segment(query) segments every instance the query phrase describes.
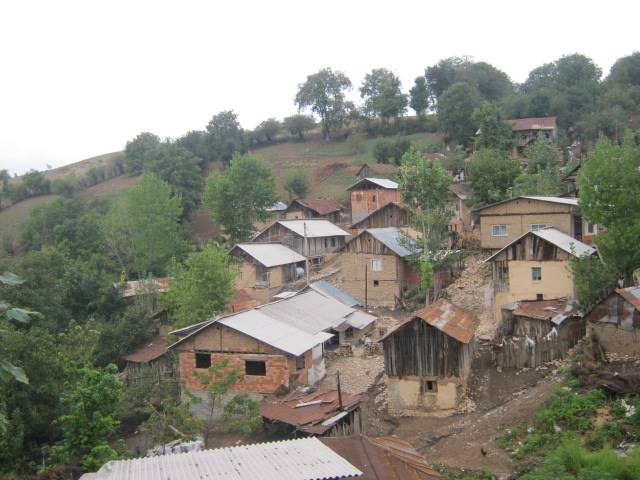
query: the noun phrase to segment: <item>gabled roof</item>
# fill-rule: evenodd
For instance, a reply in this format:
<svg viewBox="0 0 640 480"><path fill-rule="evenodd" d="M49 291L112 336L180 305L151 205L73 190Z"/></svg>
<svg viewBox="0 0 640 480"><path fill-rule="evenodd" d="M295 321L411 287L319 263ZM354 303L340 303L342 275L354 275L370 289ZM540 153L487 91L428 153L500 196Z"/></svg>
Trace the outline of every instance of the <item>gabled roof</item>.
<svg viewBox="0 0 640 480"><path fill-rule="evenodd" d="M242 251L257 261L264 266L268 268L281 265L284 265L306 261L305 257L286 246L279 243L241 243L235 245L230 252L232 255L235 252Z"/></svg>
<svg viewBox="0 0 640 480"><path fill-rule="evenodd" d="M302 237L306 236L308 238L340 236L349 236L350 234L344 230L327 220L323 219L305 219L303 220L279 220L278 223L289 230Z"/></svg>
<svg viewBox="0 0 640 480"><path fill-rule="evenodd" d="M524 199L540 201L552 203L563 204L575 206L578 206L579 201L577 198L573 198L553 196L520 196L504 200L480 207L473 210L475 212L479 212L486 209L499 205L510 202L520 199Z"/></svg>
<svg viewBox="0 0 640 480"><path fill-rule="evenodd" d="M615 289L615 292L624 298L628 302L637 310L640 311L640 285L637 285L629 287L623 288L619 288Z"/></svg>
<svg viewBox="0 0 640 480"><path fill-rule="evenodd" d="M540 230L526 232L508 244L485 260L485 263L493 260L498 255L523 238L528 235L534 235L554 245L564 251L576 257L580 257L592 255L597 252L595 248L580 241L552 227L548 227Z"/></svg>
<svg viewBox="0 0 640 480"><path fill-rule="evenodd" d="M558 118L554 116L552 117L532 117L508 120L512 123L512 131L541 130L553 130L556 126L556 118Z"/></svg>
<svg viewBox="0 0 640 480"><path fill-rule="evenodd" d="M278 201L275 203L270 207L265 210L269 212L274 212L283 211L287 209L287 204L281 201Z"/></svg>
<svg viewBox="0 0 640 480"><path fill-rule="evenodd" d="M386 227L384 228L374 228L363 230L373 236L377 240L383 244L401 258L408 257L414 253L406 246L406 242L410 242L411 240L402 230L396 227Z"/></svg>
<svg viewBox="0 0 640 480"><path fill-rule="evenodd" d="M465 183L451 183L450 188L451 192L462 200L467 200L471 194L470 187Z"/></svg>
<svg viewBox="0 0 640 480"><path fill-rule="evenodd" d="M160 357L166 353L167 349L166 338L159 335L157 335L142 345L133 353L123 358L127 361L137 363L148 363Z"/></svg>
<svg viewBox="0 0 640 480"><path fill-rule="evenodd" d="M550 321L558 326L567 318L581 315L566 298L557 298L559 299L539 300L525 300L516 302L513 306L513 315L540 320L545 320Z"/></svg>
<svg viewBox="0 0 640 480"><path fill-rule="evenodd" d="M395 202L388 202L383 206L375 210L356 222L352 224L351 228L358 228L358 226L372 217L378 215L386 209L393 208L397 208L408 211L407 207L399 203Z"/></svg>
<svg viewBox="0 0 640 480"><path fill-rule="evenodd" d="M384 188L384 189L397 190L400 185L396 182L388 179L376 178L371 178L367 177L358 181L346 189L347 191L358 188L361 188L367 185L372 186Z"/></svg>
<svg viewBox="0 0 640 480"><path fill-rule="evenodd" d="M317 198L313 199L294 199L286 210L290 211L298 205L311 210L320 215L326 215L337 211L341 211L345 208L340 203L333 199L329 198Z"/></svg>
<svg viewBox="0 0 640 480"><path fill-rule="evenodd" d="M360 303L355 299L325 280L320 280L310 284L306 287L324 296L338 301L349 307L355 307L360 306Z"/></svg>
<svg viewBox="0 0 640 480"><path fill-rule="evenodd" d="M140 294L147 293L151 291L156 291L159 293L166 293L169 289L169 279L165 277L157 278L152 278L154 277L138 280L126 281L122 289L122 298L130 298ZM120 288L119 283L114 283L114 288Z"/></svg>
<svg viewBox="0 0 640 480"><path fill-rule="evenodd" d="M395 165L391 164L373 163L369 164L365 163L357 170L356 176L359 176L363 170L363 169L368 168L374 172L379 173L387 174L391 174L395 173L399 168Z"/></svg>
<svg viewBox="0 0 640 480"><path fill-rule="evenodd" d="M471 313L441 298L435 302L415 312L405 320L389 331L380 341L384 340L409 323L417 320L421 320L451 337L463 343L468 344L473 336L477 326L476 320Z"/></svg>
<svg viewBox="0 0 640 480"><path fill-rule="evenodd" d="M251 480L306 480L339 479L362 476L362 472L315 437L307 437L298 439L172 454L126 460L111 461L102 466L98 472L92 476L90 480L133 480L200 479Z"/></svg>

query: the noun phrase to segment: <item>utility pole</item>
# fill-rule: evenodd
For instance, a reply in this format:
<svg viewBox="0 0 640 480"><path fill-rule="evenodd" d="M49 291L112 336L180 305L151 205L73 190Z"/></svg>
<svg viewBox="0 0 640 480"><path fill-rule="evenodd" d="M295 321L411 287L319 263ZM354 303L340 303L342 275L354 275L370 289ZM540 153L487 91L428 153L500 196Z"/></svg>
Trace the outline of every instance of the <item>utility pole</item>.
<svg viewBox="0 0 640 480"><path fill-rule="evenodd" d="M368 260L365 264L365 290L364 294L365 298L365 310L369 309L368 308Z"/></svg>
<svg viewBox="0 0 640 480"><path fill-rule="evenodd" d="M343 409L342 395L341 391L340 378L339 371L336 372L337 378L337 390L338 392L339 408L341 412Z"/></svg>

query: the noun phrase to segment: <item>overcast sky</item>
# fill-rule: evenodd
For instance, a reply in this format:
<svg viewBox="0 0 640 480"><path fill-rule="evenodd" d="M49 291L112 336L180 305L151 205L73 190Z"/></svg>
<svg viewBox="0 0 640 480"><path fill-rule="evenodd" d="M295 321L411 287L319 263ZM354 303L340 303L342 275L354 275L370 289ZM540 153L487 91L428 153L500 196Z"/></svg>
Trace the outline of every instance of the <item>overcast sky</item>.
<svg viewBox="0 0 640 480"><path fill-rule="evenodd" d="M162 137L176 137L191 129L203 129L213 114L221 110L235 109L244 128L251 128L267 117L281 118L295 112L293 100L298 83L325 65L345 72L357 88L370 69L385 66L400 76L407 91L416 76L440 59L454 55L466 55L494 64L520 83L533 68L575 51L589 56L607 73L614 60L640 49L638 26L640 1L544 1L517 3L504 1L354 1L268 1L164 1L23 0L2 2L0 9L0 167L21 173L31 168L44 169L46 165L58 166L123 148L125 142L141 131L151 131Z"/></svg>

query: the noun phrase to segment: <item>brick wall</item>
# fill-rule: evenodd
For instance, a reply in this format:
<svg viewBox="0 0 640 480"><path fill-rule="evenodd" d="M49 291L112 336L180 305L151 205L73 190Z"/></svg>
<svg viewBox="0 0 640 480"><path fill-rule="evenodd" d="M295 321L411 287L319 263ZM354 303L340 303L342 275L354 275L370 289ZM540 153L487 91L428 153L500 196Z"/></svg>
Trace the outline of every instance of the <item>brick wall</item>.
<svg viewBox="0 0 640 480"><path fill-rule="evenodd" d="M401 295L402 275L404 270L400 264L401 260L393 255L382 255L358 253L345 253L341 254L340 263L341 269L336 282L337 287L358 300L361 304L365 305L365 265L368 265L367 277L366 302L368 306L378 306L395 307L395 298ZM382 260L382 271L372 271L372 259Z"/></svg>
<svg viewBox="0 0 640 480"><path fill-rule="evenodd" d="M351 193L351 199L352 221L354 222L359 220L367 214L377 210L390 202L401 202L401 196L399 190L394 190L379 188L370 189L354 190Z"/></svg>

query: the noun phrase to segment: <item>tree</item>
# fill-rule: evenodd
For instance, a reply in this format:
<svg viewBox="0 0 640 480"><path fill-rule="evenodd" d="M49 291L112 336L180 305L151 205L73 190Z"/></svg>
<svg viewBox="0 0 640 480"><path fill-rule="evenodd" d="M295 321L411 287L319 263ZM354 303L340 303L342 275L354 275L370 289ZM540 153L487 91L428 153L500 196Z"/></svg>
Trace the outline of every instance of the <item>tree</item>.
<svg viewBox="0 0 640 480"><path fill-rule="evenodd" d="M420 76L415 79L414 84L410 91L410 100L409 105L416 113L419 117L423 117L429 107L429 95L426 78L424 76Z"/></svg>
<svg viewBox="0 0 640 480"><path fill-rule="evenodd" d="M344 124L348 117L350 105L345 98L345 91L351 88L352 84L348 77L341 72L335 72L329 68L325 68L314 74L308 76L304 83L300 84L294 101L300 109L309 108L320 117L324 140L329 140L334 132Z"/></svg>
<svg viewBox="0 0 640 480"><path fill-rule="evenodd" d="M220 224L233 243L247 240L254 231L254 222L259 221L265 221L269 215L267 208L271 207L277 200L276 185L270 166L257 156L247 154L234 157L229 168L224 175L214 172L207 180L204 195L204 202L214 221Z"/></svg>
<svg viewBox="0 0 640 480"><path fill-rule="evenodd" d="M314 128L315 126L315 120L310 116L299 114L284 118L284 127L289 131L292 136L297 137L301 142L304 138L304 133Z"/></svg>
<svg viewBox="0 0 640 480"><path fill-rule="evenodd" d="M203 170L209 158L208 149L208 139L207 132L203 131L192 130L177 139L175 143L177 146L187 150L200 161L200 165Z"/></svg>
<svg viewBox="0 0 640 480"><path fill-rule="evenodd" d="M175 195L180 198L183 218L189 218L191 214L200 204L204 183L201 166L201 160L196 157L189 151L175 144L161 143L152 148L146 155L145 171L151 172L170 185Z"/></svg>
<svg viewBox="0 0 640 480"><path fill-rule="evenodd" d="M77 178L73 173L64 177L54 179L51 183L51 192L54 194L69 198L75 195L81 189L79 180Z"/></svg>
<svg viewBox="0 0 640 480"><path fill-rule="evenodd" d="M510 124L504 120L501 110L494 104L485 102L476 108L473 114L474 121L479 125L478 134L475 140L475 146L477 149L486 148L493 148L506 151L510 149L512 144L512 129Z"/></svg>
<svg viewBox="0 0 640 480"><path fill-rule="evenodd" d="M165 297L166 303L178 328L184 327L211 318L214 314L224 310L234 294L234 279L237 273L235 269L231 267L228 254L210 242L202 251L189 254L183 264L174 263L170 270L170 288Z"/></svg>
<svg viewBox="0 0 640 480"><path fill-rule="evenodd" d="M154 134L147 132L142 132L132 140L128 142L125 147L125 167L127 172L133 175L136 175L142 173L144 166L146 153L160 143L160 138Z"/></svg>
<svg viewBox="0 0 640 480"><path fill-rule="evenodd" d="M115 206L105 219L104 226L107 247L123 271L134 272L143 277L151 273L160 275L165 272L170 260L174 257L181 257L187 248L180 227L180 220L182 213L180 198L174 195L170 186L154 174L144 173L137 183L126 195L126 201Z"/></svg>
<svg viewBox="0 0 640 480"><path fill-rule="evenodd" d="M1 169L0 172L0 210L2 210L2 197L8 195L9 189L9 185L10 175L7 169Z"/></svg>
<svg viewBox="0 0 640 480"><path fill-rule="evenodd" d="M533 173L528 170L522 173L515 179L512 192L513 196L538 195L560 195L564 192L566 184L563 180L563 175L561 171L558 167L550 167Z"/></svg>
<svg viewBox="0 0 640 480"><path fill-rule="evenodd" d="M390 163L400 165L403 156L412 146L411 142L405 138L397 138L395 139L380 139L375 145L373 151L373 155L377 162L385 164Z"/></svg>
<svg viewBox="0 0 640 480"><path fill-rule="evenodd" d="M21 181L27 197L46 194L50 193L50 182L42 173L35 170L31 170L23 175Z"/></svg>
<svg viewBox="0 0 640 480"><path fill-rule="evenodd" d="M296 170L291 172L286 176L285 181L285 189L289 195L289 199L291 200L295 198L304 198L309 190L309 181L307 176L303 170Z"/></svg>
<svg viewBox="0 0 640 480"><path fill-rule="evenodd" d="M578 257L570 256L570 266L575 284L577 300L579 307L582 312L590 312L593 307L610 293L612 289L616 284L618 276L614 268L602 262L600 256L588 256Z"/></svg>
<svg viewBox="0 0 640 480"><path fill-rule="evenodd" d="M269 118L259 124L256 128L256 130L265 142L269 143L273 142L280 131L282 127L280 122L274 118Z"/></svg>
<svg viewBox="0 0 640 480"><path fill-rule="evenodd" d="M493 149L481 149L474 153L469 164L469 174L471 186L474 194L474 198L477 205L484 205L503 200L508 198L510 190L521 171L520 163L517 160L508 158L505 152Z"/></svg>
<svg viewBox="0 0 640 480"><path fill-rule="evenodd" d="M640 52L636 51L630 55L618 59L611 68L609 76L607 78L607 83L640 86Z"/></svg>
<svg viewBox="0 0 640 480"><path fill-rule="evenodd" d="M599 252L605 264L616 271L627 287L632 284L633 272L640 264L640 252L636 244L640 234L640 149L631 134L627 134L620 145L605 138L600 139L581 167L577 180L580 192L580 205L582 214L589 222L605 227L606 231L600 234L597 241Z"/></svg>
<svg viewBox="0 0 640 480"><path fill-rule="evenodd" d="M428 67L425 71L425 77L432 100L436 100L448 89L455 83L456 79L457 71L462 64L468 62L468 60L460 57L452 57L440 60L438 64Z"/></svg>
<svg viewBox="0 0 640 480"><path fill-rule="evenodd" d="M204 436L205 449L209 446L209 438L214 426L216 406L221 403L224 396L228 394L232 386L242 380L242 374L238 368L229 369L229 362L226 358L221 361L212 364L207 373L192 371L194 375L202 385L207 395L208 405L208 418L205 425ZM261 423L257 402L248 398L245 393L234 397L224 408L224 414L225 430L246 431L250 432Z"/></svg>
<svg viewBox="0 0 640 480"><path fill-rule="evenodd" d="M206 127L208 134L208 161L220 161L228 165L234 155L246 152L245 138L244 133L237 119L238 115L231 110L227 111L223 111L215 115Z"/></svg>
<svg viewBox="0 0 640 480"><path fill-rule="evenodd" d="M563 160L562 153L559 148L548 139L541 135L536 139L534 143L529 146L525 149L525 155L528 159L527 168L528 172L535 173L548 169L555 168L557 169L562 166Z"/></svg>
<svg viewBox="0 0 640 480"><path fill-rule="evenodd" d="M468 83L458 82L453 85L442 94L438 101L438 121L450 140L456 144L460 144L466 147L470 145L477 128L477 124L473 118L473 112L480 104L481 100L477 89Z"/></svg>
<svg viewBox="0 0 640 480"><path fill-rule="evenodd" d="M386 123L392 118L398 117L406 111L407 101L407 96L401 92L401 80L392 72L384 68L373 69L373 70L366 75L360 90L360 95L364 100L364 104L363 108L366 115L370 117L379 117Z"/></svg>

